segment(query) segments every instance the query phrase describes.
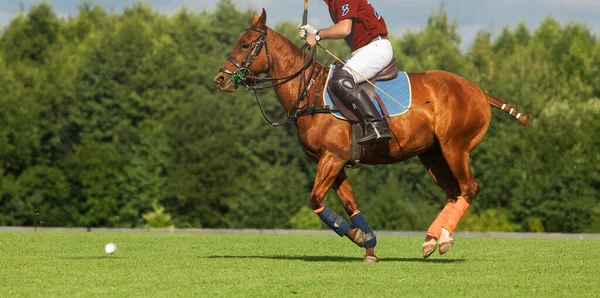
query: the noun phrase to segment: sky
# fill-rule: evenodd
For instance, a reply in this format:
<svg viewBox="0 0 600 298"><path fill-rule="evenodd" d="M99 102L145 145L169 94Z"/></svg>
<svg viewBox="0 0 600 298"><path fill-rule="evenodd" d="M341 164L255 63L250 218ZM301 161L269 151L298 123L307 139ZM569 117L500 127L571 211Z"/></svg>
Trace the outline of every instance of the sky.
<svg viewBox="0 0 600 298"><path fill-rule="evenodd" d="M463 40L463 48L468 48L479 30L488 30L495 36L506 26L513 28L522 20L533 30L545 17L552 16L564 24L575 22L586 24L596 35L600 35L600 0L444 0L444 6L451 20L457 20L458 30ZM443 0L369 0L379 13L384 16L391 33L398 36L409 30L419 30L425 26L429 14L432 10L437 11ZM303 1L297 0L233 0L242 9L251 8L259 12L261 8L266 8L268 17L268 25L273 26L284 19L300 22L303 9ZM139 2L145 2L161 12L172 14L183 7L193 10L201 11L206 9L210 10L214 8L217 0L94 0L109 10L120 11L124 6ZM323 0L309 0L309 24L319 28L324 28L332 25ZM0 28L4 27L20 11L20 1L27 7L42 0L0 0ZM58 14L64 16L76 14L76 6L84 0L44 0L53 4Z"/></svg>

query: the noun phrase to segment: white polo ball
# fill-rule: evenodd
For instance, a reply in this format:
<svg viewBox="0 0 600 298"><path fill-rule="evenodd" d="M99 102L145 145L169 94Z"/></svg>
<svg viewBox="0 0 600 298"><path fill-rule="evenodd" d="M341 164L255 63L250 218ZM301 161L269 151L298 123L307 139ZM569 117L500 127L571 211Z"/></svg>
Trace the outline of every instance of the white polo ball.
<svg viewBox="0 0 600 298"><path fill-rule="evenodd" d="M106 243L105 249L106 253L111 254L113 254L116 250L117 248L115 244L113 243L108 243L107 245Z"/></svg>

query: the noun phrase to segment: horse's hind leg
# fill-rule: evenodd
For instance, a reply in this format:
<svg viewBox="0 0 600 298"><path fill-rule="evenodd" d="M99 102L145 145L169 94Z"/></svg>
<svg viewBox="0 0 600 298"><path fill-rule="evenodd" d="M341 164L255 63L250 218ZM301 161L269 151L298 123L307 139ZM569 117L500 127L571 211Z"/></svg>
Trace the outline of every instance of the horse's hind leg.
<svg viewBox="0 0 600 298"><path fill-rule="evenodd" d="M449 248L447 247L448 239L441 236L445 235L443 226L447 221L447 214L450 207L461 193L460 186L441 151L439 146L438 146L419 156L422 163L428 171L432 178L444 191L447 197L447 203L445 207L430 226L423 244L423 257L427 259L436 249L438 244L436 240L440 239L440 252L445 253Z"/></svg>
<svg viewBox="0 0 600 298"><path fill-rule="evenodd" d="M376 237L373 231L358 208L348 178L342 168L333 184L333 188L336 192L344 208L351 220L352 225L354 228L347 234L348 238L361 247L366 248L366 253L364 259L365 262L373 263L378 261L378 259L374 252L374 249L376 245Z"/></svg>
<svg viewBox="0 0 600 298"><path fill-rule="evenodd" d="M460 193L456 199L449 201L442 213L446 217L441 219L442 227L442 232L438 239L439 250L442 255L449 250L453 245L453 240L451 237L459 221L478 194L480 189L478 184L470 167L470 153L479 143L483 138L488 128L490 116L490 110L486 103L480 113L470 112L471 119L466 119L469 125L462 125L466 128L470 128L465 131L457 130L444 134L445 138L440 139L440 143L441 151L454 177L458 183L460 189ZM479 115L481 116L473 119L473 115Z"/></svg>
<svg viewBox="0 0 600 298"><path fill-rule="evenodd" d="M471 171L469 159L469 151L464 151L458 148L444 150L444 155L453 174L460 186L460 195L454 200L449 202L444 209L446 213L445 221L442 225L443 227L441 236L438 242L440 249L440 253L443 254L449 250L453 245L453 240L451 236L455 229L459 221L467 209L475 199L480 190L479 185Z"/></svg>

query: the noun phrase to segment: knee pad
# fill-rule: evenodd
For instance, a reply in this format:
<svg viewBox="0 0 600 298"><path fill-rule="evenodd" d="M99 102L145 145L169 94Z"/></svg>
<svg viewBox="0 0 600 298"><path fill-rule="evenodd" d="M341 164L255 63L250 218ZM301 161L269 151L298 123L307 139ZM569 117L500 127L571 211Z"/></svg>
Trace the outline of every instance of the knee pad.
<svg viewBox="0 0 600 298"><path fill-rule="evenodd" d="M334 94L347 105L351 105L356 97L353 93L356 91L357 86L355 82L353 77L347 72L343 70L340 70L335 72L331 79L329 83L329 87Z"/></svg>

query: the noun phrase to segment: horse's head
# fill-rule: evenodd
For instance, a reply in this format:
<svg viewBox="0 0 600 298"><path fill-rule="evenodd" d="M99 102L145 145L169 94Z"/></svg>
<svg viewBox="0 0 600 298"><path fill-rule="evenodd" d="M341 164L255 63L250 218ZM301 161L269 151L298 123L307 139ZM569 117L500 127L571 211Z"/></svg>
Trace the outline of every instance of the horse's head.
<svg viewBox="0 0 600 298"><path fill-rule="evenodd" d="M268 71L270 62L268 52L266 45L267 36L266 15L264 8L260 17L255 12L250 26L240 38L235 45L223 68L222 67L214 78L214 80L219 90L226 92L234 92L239 85L245 85L251 82L251 77Z"/></svg>

